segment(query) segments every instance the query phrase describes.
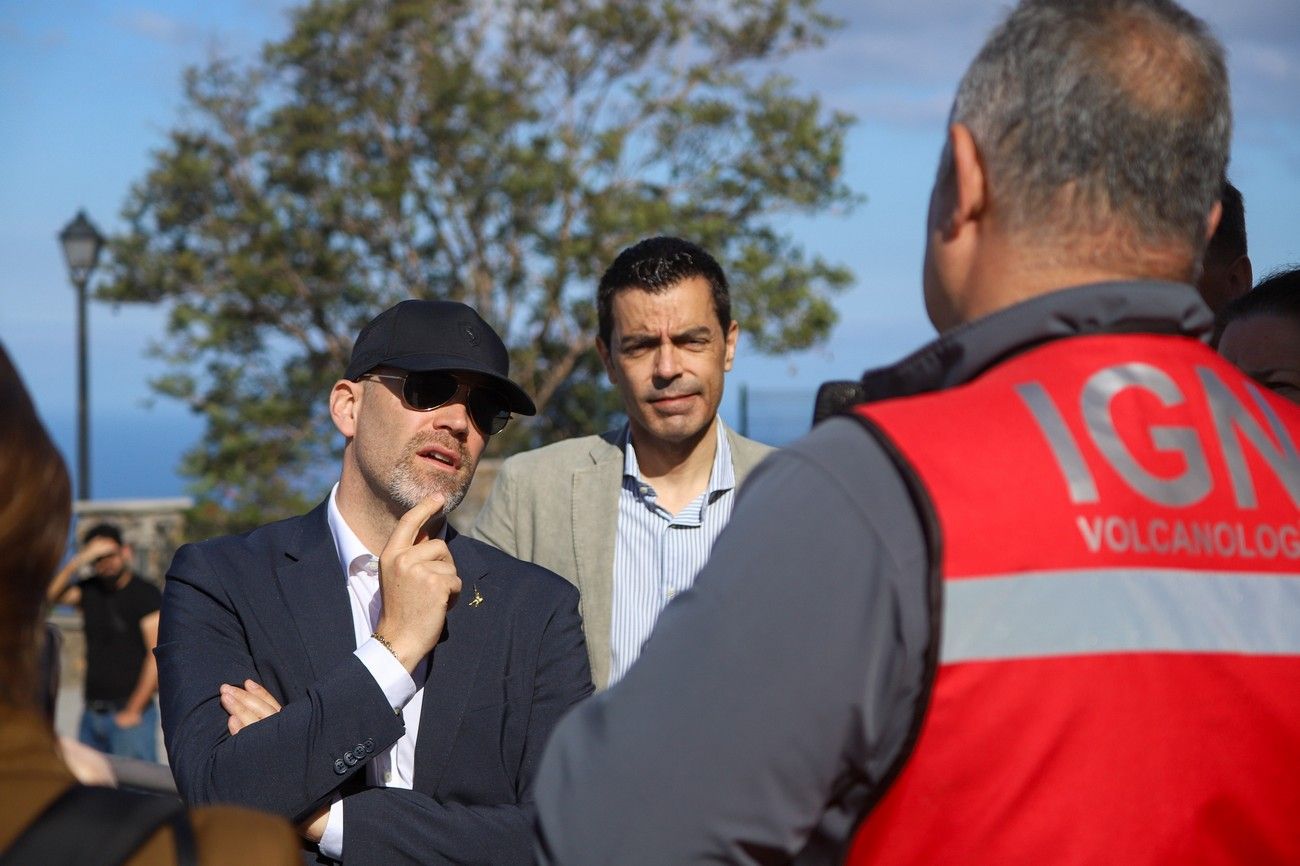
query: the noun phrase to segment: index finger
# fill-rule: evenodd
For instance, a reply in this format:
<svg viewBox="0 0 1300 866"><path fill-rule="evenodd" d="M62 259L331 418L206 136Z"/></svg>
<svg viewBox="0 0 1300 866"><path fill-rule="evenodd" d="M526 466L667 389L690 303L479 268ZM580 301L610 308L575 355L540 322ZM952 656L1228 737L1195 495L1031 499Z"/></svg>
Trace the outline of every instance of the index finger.
<svg viewBox="0 0 1300 866"><path fill-rule="evenodd" d="M402 516L389 539L386 549L395 543L408 547L417 543L420 539L420 531L429 520L442 509L445 503L445 496L440 493L433 493L408 511Z"/></svg>

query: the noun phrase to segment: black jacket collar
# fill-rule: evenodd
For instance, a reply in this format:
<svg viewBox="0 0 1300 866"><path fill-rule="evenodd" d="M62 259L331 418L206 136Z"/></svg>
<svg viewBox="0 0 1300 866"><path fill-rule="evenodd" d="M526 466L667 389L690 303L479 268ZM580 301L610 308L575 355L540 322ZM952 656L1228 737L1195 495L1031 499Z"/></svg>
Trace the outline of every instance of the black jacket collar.
<svg viewBox="0 0 1300 866"><path fill-rule="evenodd" d="M1206 341L1214 318L1193 287L1184 284L1152 281L1096 283L1055 291L1012 306L953 329L893 365L868 371L861 380L866 401L920 394L963 384L998 362L1047 341L1073 336L1122 333L1182 334Z"/></svg>

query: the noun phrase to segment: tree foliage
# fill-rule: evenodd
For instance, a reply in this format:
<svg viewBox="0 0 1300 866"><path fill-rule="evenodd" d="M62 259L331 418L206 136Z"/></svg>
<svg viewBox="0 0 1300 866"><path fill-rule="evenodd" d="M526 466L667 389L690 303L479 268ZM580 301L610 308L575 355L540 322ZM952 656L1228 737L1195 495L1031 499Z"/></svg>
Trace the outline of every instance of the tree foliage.
<svg viewBox="0 0 1300 866"><path fill-rule="evenodd" d="M209 512L238 527L299 509L321 493L338 446L323 396L345 366L356 331L376 312L405 297L448 297L470 303L501 332L511 350L513 374L537 400L540 419L511 427L493 447L517 448L600 427L612 407L593 349L595 282L619 249L645 236L667 232L695 240L718 255L733 282L735 315L753 345L766 352L806 347L826 335L836 316L828 297L851 280L849 272L801 249L780 226L781 217L851 207L857 197L839 180L847 115L829 112L776 70L789 54L817 46L833 23L808 0L316 0L294 12L289 33L250 64L218 59L186 73L184 115L125 204L129 229L112 240L112 278L99 293L108 300L165 303L168 329L156 349L170 364L155 387L205 416L207 432L182 466Z"/></svg>

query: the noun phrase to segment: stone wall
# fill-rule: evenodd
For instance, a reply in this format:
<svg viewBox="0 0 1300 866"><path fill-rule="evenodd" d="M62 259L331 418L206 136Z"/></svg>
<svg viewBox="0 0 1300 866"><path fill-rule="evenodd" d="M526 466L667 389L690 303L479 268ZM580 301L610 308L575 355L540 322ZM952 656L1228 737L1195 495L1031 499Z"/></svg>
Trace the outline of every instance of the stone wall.
<svg viewBox="0 0 1300 866"><path fill-rule="evenodd" d="M181 541L184 528L184 512L193 505L193 500L187 497L180 498L135 500L102 500L80 501L74 504L74 537L78 546L85 530L98 523L113 523L122 530L124 542L132 548L133 556L132 567L136 574L160 585L171 558Z"/></svg>

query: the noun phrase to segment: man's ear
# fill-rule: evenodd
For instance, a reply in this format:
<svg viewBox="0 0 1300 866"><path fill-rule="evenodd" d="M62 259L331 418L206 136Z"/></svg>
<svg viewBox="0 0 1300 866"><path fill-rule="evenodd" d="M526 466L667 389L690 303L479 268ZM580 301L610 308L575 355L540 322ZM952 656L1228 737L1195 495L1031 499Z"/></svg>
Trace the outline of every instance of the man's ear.
<svg viewBox="0 0 1300 866"><path fill-rule="evenodd" d="M1238 297L1250 291L1253 283L1253 267L1248 255L1243 254L1231 263L1226 272L1226 277L1231 290L1231 297Z"/></svg>
<svg viewBox="0 0 1300 866"><path fill-rule="evenodd" d="M926 219L927 236L938 235L938 239L948 240L947 234L954 198L954 190L953 169L950 142L946 139L940 154L934 182L932 186L928 203Z"/></svg>
<svg viewBox="0 0 1300 866"><path fill-rule="evenodd" d="M732 368L737 345L739 332L739 326L737 321L732 320L726 332L725 339L725 356L724 371L730 371Z"/></svg>
<svg viewBox="0 0 1300 866"><path fill-rule="evenodd" d="M969 128L959 122L949 126L947 151L949 163L945 168L950 174L947 183L945 210L940 216L945 238L953 238L964 227L983 218L988 205L987 178L981 154Z"/></svg>
<svg viewBox="0 0 1300 866"><path fill-rule="evenodd" d="M355 436L363 389L363 383L342 379L337 381L331 389L329 402L330 414L335 426L343 436L350 440Z"/></svg>
<svg viewBox="0 0 1300 866"><path fill-rule="evenodd" d="M596 348L605 370L608 381L612 384L617 384L615 379L609 350L603 339L599 335L596 339Z"/></svg>

